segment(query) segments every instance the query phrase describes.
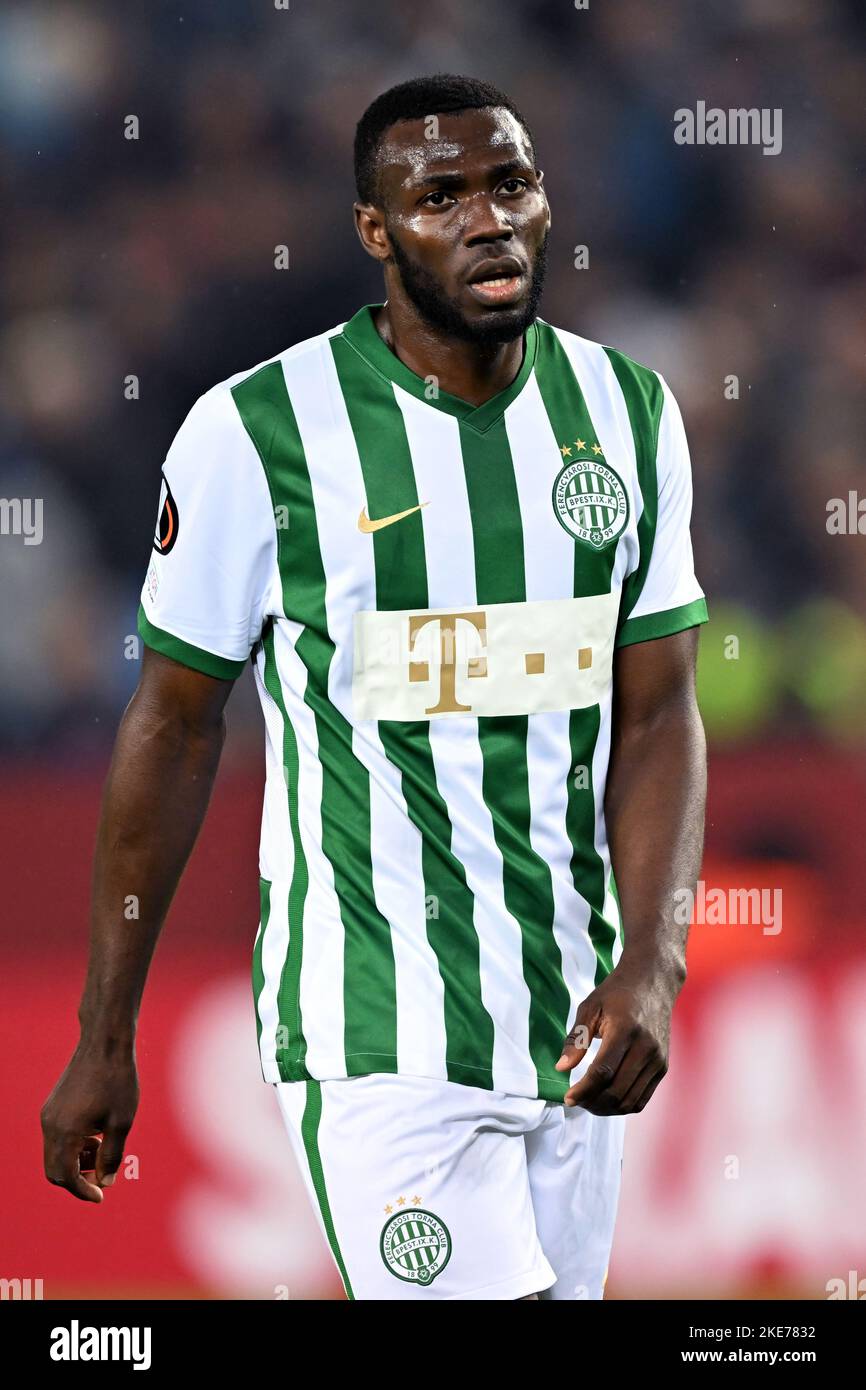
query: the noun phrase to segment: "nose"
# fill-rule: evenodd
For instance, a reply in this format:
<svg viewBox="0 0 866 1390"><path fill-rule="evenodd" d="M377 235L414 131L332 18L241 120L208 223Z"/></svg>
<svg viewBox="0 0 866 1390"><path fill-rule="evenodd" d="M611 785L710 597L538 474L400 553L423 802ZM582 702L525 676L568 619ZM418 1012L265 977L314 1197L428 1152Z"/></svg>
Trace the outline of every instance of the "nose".
<svg viewBox="0 0 866 1390"><path fill-rule="evenodd" d="M514 235L507 213L487 194L479 193L464 201L464 244L469 247L484 243L510 240Z"/></svg>

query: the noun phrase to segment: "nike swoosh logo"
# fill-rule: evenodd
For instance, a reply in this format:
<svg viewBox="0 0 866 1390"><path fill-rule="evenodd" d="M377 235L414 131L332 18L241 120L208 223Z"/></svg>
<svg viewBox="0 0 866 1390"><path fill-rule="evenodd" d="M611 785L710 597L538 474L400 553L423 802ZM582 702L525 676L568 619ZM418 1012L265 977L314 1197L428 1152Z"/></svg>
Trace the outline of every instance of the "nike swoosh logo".
<svg viewBox="0 0 866 1390"><path fill-rule="evenodd" d="M365 508L361 510L357 521L358 528L362 533L369 534L395 523L416 512L429 503L425 502L381 519L372 520L367 516Z"/></svg>

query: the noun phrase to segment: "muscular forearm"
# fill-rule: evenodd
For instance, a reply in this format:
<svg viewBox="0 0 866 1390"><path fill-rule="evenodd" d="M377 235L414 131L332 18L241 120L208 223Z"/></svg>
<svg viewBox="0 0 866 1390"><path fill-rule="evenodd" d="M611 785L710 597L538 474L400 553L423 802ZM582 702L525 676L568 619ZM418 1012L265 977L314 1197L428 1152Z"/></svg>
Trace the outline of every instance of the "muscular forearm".
<svg viewBox="0 0 866 1390"><path fill-rule="evenodd" d="M624 646L617 655L612 726L614 732L605 796L605 815L611 858L621 911L623 948L616 965L580 1004L556 1069L572 1068L580 1062L593 1038L601 1037L601 1046L587 1073L566 1092L565 1105L581 1105L600 1115L627 1114L643 1110L667 1070L673 1005L685 979L686 925L677 921L676 889L694 888L702 853L706 771L705 739L695 699L696 628Z"/></svg>
<svg viewBox="0 0 866 1390"><path fill-rule="evenodd" d="M162 715L137 691L121 721L103 797L93 869L89 964L79 1015L83 1046L108 1055L131 1048L142 990L161 926L205 815L226 730L223 716L204 726L192 727L181 718Z"/></svg>
<svg viewBox="0 0 866 1390"><path fill-rule="evenodd" d="M663 706L652 717L621 730L613 748L605 805L611 859L622 913L625 969L662 973L675 982L684 980L687 924L678 923L674 914L677 889L694 889L702 857L706 782L706 747L702 724L691 692L684 692Z"/></svg>

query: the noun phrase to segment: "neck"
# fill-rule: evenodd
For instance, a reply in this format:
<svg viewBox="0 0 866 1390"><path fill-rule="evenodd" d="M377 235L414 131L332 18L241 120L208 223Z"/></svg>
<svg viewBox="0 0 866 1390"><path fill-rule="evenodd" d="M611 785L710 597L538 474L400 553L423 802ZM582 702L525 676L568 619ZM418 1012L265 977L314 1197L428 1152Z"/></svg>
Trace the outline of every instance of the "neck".
<svg viewBox="0 0 866 1390"><path fill-rule="evenodd" d="M521 368L524 349L523 335L511 342L492 344L477 344L453 336L422 318L410 300L389 297L387 303L374 314L375 326L386 345L411 370L423 378L434 377L440 390L479 407L510 385Z"/></svg>

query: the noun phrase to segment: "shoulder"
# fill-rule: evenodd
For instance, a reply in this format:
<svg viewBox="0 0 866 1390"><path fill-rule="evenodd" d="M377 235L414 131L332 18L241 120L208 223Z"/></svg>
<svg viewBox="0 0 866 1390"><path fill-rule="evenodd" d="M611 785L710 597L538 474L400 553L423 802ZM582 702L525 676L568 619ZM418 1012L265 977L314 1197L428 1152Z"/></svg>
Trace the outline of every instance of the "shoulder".
<svg viewBox="0 0 866 1390"><path fill-rule="evenodd" d="M629 395L637 391L646 402L660 409L665 391L670 392L666 382L658 371L634 358L615 346L592 340L538 318L540 350L555 351L557 346L565 353L579 378L585 374L598 379L616 379L621 389Z"/></svg>
<svg viewBox="0 0 866 1390"><path fill-rule="evenodd" d="M321 353L327 349L330 339L341 334L345 324L341 323L325 331L290 346L280 352L245 369L236 372L211 386L196 399L187 417L187 422L194 422L200 427L209 426L231 430L243 427L237 406L237 390L254 381L258 376L277 366L287 366L307 356Z"/></svg>

